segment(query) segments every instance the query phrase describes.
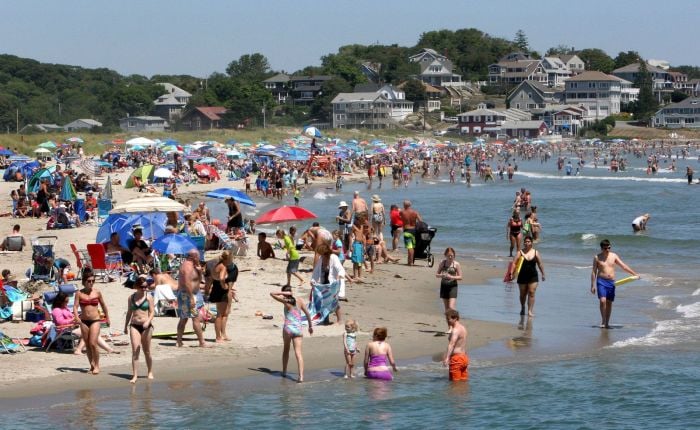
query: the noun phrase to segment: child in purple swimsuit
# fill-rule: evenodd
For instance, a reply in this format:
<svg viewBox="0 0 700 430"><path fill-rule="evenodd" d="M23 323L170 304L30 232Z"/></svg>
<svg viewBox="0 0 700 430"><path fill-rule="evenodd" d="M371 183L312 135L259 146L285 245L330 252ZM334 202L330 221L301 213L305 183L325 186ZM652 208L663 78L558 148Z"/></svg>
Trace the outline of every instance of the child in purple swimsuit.
<svg viewBox="0 0 700 430"><path fill-rule="evenodd" d="M391 381L393 378L392 372L387 364L387 360L394 372L398 372L394 359L391 347L385 340L387 336L387 329L383 327L379 327L374 329L373 336L373 340L369 342L365 350L365 357L364 361L365 375L367 378Z"/></svg>

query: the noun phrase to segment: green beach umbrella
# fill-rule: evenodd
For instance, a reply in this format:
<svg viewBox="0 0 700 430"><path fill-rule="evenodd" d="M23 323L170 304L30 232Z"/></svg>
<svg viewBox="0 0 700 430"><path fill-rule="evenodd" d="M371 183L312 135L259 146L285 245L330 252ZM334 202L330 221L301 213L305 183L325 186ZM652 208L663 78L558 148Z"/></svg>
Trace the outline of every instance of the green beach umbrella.
<svg viewBox="0 0 700 430"><path fill-rule="evenodd" d="M125 188L134 188L134 182L133 178L137 177L141 180L142 184L147 184L152 176L155 169L153 165L147 164L149 165L144 165L134 170L129 177L125 185Z"/></svg>
<svg viewBox="0 0 700 430"><path fill-rule="evenodd" d="M56 143L55 143L52 141L47 141L38 145L39 148L54 149L58 148L57 147Z"/></svg>

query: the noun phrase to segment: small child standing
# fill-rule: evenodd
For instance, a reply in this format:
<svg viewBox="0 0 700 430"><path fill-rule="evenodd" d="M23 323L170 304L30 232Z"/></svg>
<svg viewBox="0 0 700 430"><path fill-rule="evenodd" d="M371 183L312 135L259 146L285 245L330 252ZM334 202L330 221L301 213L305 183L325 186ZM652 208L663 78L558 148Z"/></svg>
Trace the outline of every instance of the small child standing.
<svg viewBox="0 0 700 430"><path fill-rule="evenodd" d="M353 370L354 366L354 357L359 352L359 348L357 348L357 336L358 326L355 320L348 320L345 325L345 331L343 335L344 353L346 362L344 378L354 378Z"/></svg>

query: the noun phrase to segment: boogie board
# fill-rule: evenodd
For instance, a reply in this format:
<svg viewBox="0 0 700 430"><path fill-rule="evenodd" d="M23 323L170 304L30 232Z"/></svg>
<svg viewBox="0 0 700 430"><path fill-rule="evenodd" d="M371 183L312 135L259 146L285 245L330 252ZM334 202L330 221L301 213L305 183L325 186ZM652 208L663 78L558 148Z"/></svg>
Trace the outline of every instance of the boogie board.
<svg viewBox="0 0 700 430"><path fill-rule="evenodd" d="M503 282L512 282L516 279L521 268L523 263L523 258L521 254L514 264L513 261L509 262L506 273L505 273ZM515 270L514 277L511 277L511 273L513 272L513 266L515 263Z"/></svg>
<svg viewBox="0 0 700 430"><path fill-rule="evenodd" d="M510 261L507 267L507 269L504 275L503 282L506 283L512 282L514 280L511 278L511 274L513 266L513 262L511 261Z"/></svg>
<svg viewBox="0 0 700 430"><path fill-rule="evenodd" d="M615 286L620 286L633 281L640 279L640 277L638 276L629 276L616 281L615 282Z"/></svg>
<svg viewBox="0 0 700 430"><path fill-rule="evenodd" d="M165 332L161 333L155 333L150 337L155 338L164 339L173 338L177 336L177 332ZM194 334L194 331L185 331L182 335L187 335Z"/></svg>

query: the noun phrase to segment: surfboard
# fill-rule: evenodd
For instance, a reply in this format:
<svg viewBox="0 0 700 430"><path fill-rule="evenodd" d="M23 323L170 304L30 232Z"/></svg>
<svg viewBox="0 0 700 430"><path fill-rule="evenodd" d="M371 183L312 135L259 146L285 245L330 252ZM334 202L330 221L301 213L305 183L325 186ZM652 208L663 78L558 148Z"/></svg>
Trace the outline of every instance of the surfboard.
<svg viewBox="0 0 700 430"><path fill-rule="evenodd" d="M178 333L174 332L165 332L161 333L155 333L150 337L155 338L164 339L176 337ZM187 335L194 334L194 331L185 331L182 335Z"/></svg>
<svg viewBox="0 0 700 430"><path fill-rule="evenodd" d="M511 278L511 274L513 266L513 262L511 261L510 261L507 267L507 269L504 275L503 282L506 283L512 282L514 280Z"/></svg>
<svg viewBox="0 0 700 430"><path fill-rule="evenodd" d="M637 276L630 276L623 278L615 282L615 286L620 286L637 280L641 277Z"/></svg>

